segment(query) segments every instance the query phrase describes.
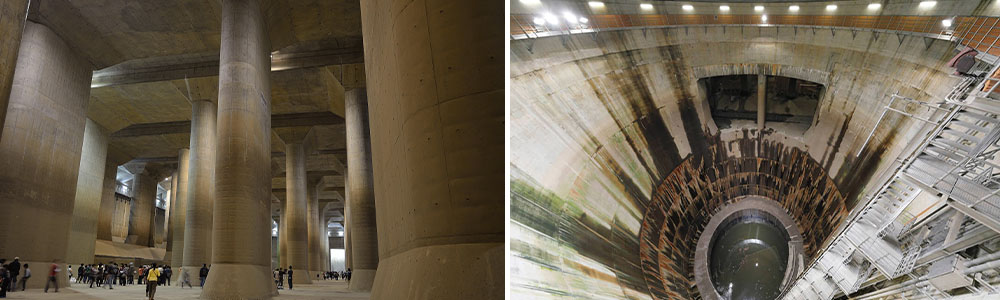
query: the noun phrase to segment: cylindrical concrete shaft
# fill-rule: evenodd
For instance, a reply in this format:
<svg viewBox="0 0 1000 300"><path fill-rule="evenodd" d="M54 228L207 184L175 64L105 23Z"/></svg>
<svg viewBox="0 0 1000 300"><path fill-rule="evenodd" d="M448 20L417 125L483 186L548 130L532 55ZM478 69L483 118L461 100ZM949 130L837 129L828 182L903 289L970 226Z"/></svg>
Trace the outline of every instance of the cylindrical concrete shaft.
<svg viewBox="0 0 1000 300"><path fill-rule="evenodd" d="M108 142L109 137L107 131L95 122L88 119L86 125L76 187L76 194L66 258L67 263L77 264L81 263L89 264L94 262L95 241L97 237L97 217L100 210L106 163Z"/></svg>
<svg viewBox="0 0 1000 300"><path fill-rule="evenodd" d="M34 267L36 274L44 274L44 270L54 260L65 261L85 128L87 107L89 100L91 70L90 64L79 56L55 33L43 25L27 22L21 40L7 114L3 127L3 137L0 141L0 257L9 259L19 255L21 263L27 263ZM45 280L28 280L28 288L44 287ZM67 276L57 276L61 285L65 285Z"/></svg>
<svg viewBox="0 0 1000 300"><path fill-rule="evenodd" d="M6 0L0 2L0 37L4 37L0 42L0 124L4 124L6 114L10 95L20 42L26 19L29 0Z"/></svg>
<svg viewBox="0 0 1000 300"><path fill-rule="evenodd" d="M213 267L201 296L204 299L268 299L277 293L270 268L270 204L271 200L270 97L269 75L270 71L269 40L259 0L223 0L222 4L218 120L218 152L216 168L216 193L214 213Z"/></svg>
<svg viewBox="0 0 1000 300"><path fill-rule="evenodd" d="M343 238L345 253L345 270L353 268L352 249L350 240L353 235L350 230L350 208L345 206L347 202L348 204L350 198L349 191L345 188L344 196L345 200L344 217L343 223L344 229L344 240ZM345 187L349 185L349 181L345 177Z"/></svg>
<svg viewBox="0 0 1000 300"><path fill-rule="evenodd" d="M350 217L352 229L352 276L349 286L349 290L360 291L370 291L375 278L375 274L379 263L378 242L373 179L367 96L365 89L360 88L349 91L345 94L345 114L347 157L347 176L349 184L344 190L349 190L350 200L346 204L350 209Z"/></svg>
<svg viewBox="0 0 1000 300"><path fill-rule="evenodd" d="M372 155L378 230L379 263L371 299L502 299L504 268L504 182L504 36L496 25L504 21L503 5L498 1L441 0L425 5L410 5L404 0L368 0L361 3L366 79L368 89ZM354 225L353 247L358 249L360 226ZM362 257L353 257L355 269L361 269Z"/></svg>
<svg viewBox="0 0 1000 300"><path fill-rule="evenodd" d="M170 230L172 232L171 263L171 267L183 267L183 260L187 208L187 202L190 198L189 178L190 174L190 153L189 149L181 148L178 154L178 169L172 183L176 188L172 196ZM181 276L176 276L177 280L180 280Z"/></svg>
<svg viewBox="0 0 1000 300"><path fill-rule="evenodd" d="M173 219L175 216L171 213L175 208L177 189L177 183L179 170L176 167L172 172L170 178L170 185L168 206L166 208L166 226L168 226L166 232L166 248L171 258L167 263L172 263L173 251L172 253L173 245L173 236L174 230L169 227L174 225Z"/></svg>
<svg viewBox="0 0 1000 300"><path fill-rule="evenodd" d="M329 230L327 226L328 220L321 216L321 247L322 255L321 253L322 261L323 265L321 271L326 272L330 271L330 255L329 234Z"/></svg>
<svg viewBox="0 0 1000 300"><path fill-rule="evenodd" d="M766 110L766 75L758 74L757 79L757 117L757 126L758 130L762 130L765 124Z"/></svg>
<svg viewBox="0 0 1000 300"><path fill-rule="evenodd" d="M188 273L189 278L198 278L198 272L204 264L211 264L212 260L213 234L213 206L215 197L216 149L217 119L216 104L206 100L197 100L192 103L192 114L189 157L188 158L187 198L184 202L186 207L184 237L182 258L183 271Z"/></svg>
<svg viewBox="0 0 1000 300"><path fill-rule="evenodd" d="M293 283L312 283L309 271L308 223L308 206L309 200L307 195L305 161L305 154L303 145L298 143L287 143L286 148L286 203L285 207L287 243L287 256L289 264L294 271Z"/></svg>

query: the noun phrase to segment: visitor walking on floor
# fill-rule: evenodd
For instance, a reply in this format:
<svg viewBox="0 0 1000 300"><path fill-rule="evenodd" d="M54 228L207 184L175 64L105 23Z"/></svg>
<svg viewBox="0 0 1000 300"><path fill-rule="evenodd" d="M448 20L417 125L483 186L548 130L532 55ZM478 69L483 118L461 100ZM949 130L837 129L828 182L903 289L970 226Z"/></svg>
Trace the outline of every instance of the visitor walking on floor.
<svg viewBox="0 0 1000 300"><path fill-rule="evenodd" d="M293 288L293 270L291 265L290 265L287 271L287 275L288 281L289 290L292 290Z"/></svg>
<svg viewBox="0 0 1000 300"><path fill-rule="evenodd" d="M24 264L23 267L25 272L23 278L22 276L21 283L22 290L23 292L26 288L26 280L30 278L32 274L31 275L31 271L29 268L28 264Z"/></svg>
<svg viewBox="0 0 1000 300"><path fill-rule="evenodd" d="M5 266L6 259L0 259L0 298L6 298L7 288L9 281L10 274L9 270Z"/></svg>
<svg viewBox="0 0 1000 300"><path fill-rule="evenodd" d="M47 293L51 283L54 287L56 292L58 292L58 283L56 277L61 270L54 259L49 269L49 275L43 292Z"/></svg>
<svg viewBox="0 0 1000 300"><path fill-rule="evenodd" d="M154 262L147 272L146 280L147 284L147 295L149 298L149 300L154 300L158 280L161 274L160 270L158 269L156 264Z"/></svg>
<svg viewBox="0 0 1000 300"><path fill-rule="evenodd" d="M203 264L203 267L199 270L200 286L203 288L208 275L209 271L206 264Z"/></svg>
<svg viewBox="0 0 1000 300"><path fill-rule="evenodd" d="M10 291L14 291L17 285L17 278L20 272L21 265L19 261L19 257L15 257L11 263L6 266L10 274L10 280L6 290Z"/></svg>
<svg viewBox="0 0 1000 300"><path fill-rule="evenodd" d="M183 288L185 284L189 287L193 289L193 287L190 282L189 279L189 275L186 271L184 267L180 267L178 273L179 271L180 277L181 275L179 282L180 287Z"/></svg>

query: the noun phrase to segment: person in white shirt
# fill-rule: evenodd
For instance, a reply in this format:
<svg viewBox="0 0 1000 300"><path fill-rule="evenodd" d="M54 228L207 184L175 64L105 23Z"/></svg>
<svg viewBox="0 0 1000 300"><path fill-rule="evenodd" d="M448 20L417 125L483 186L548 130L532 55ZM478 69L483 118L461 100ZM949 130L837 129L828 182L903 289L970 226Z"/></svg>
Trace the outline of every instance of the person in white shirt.
<svg viewBox="0 0 1000 300"><path fill-rule="evenodd" d="M30 278L32 274L28 266L28 264L24 264L24 271L25 271L24 275L21 280L22 290L23 291L25 290L26 284L26 280Z"/></svg>

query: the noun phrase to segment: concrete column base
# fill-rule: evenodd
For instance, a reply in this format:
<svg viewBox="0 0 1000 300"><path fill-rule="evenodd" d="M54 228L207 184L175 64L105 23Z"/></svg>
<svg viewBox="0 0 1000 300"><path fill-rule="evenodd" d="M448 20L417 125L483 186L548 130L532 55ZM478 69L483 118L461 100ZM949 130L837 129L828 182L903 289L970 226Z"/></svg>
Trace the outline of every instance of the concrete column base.
<svg viewBox="0 0 1000 300"><path fill-rule="evenodd" d="M258 284L262 282L273 282L271 271L268 266L237 264L213 264L200 298L201 299L269 299L278 295L276 286L272 284Z"/></svg>
<svg viewBox="0 0 1000 300"><path fill-rule="evenodd" d="M48 275L51 262L32 262L21 260L20 264L28 264L32 272L32 277L28 279L26 289L44 289L46 283L48 279ZM69 287L69 283L67 271L65 265L61 265L61 271L56 277L60 289ZM24 274L24 268L22 267L17 279L17 291L20 291L21 281ZM54 287L50 286L49 292L54 292ZM74 270L74 276L76 276L76 270ZM11 263L8 261L4 263Z"/></svg>
<svg viewBox="0 0 1000 300"><path fill-rule="evenodd" d="M504 298L504 250L503 243L478 243L467 244L438 245L414 248L385 259L380 260L372 290L371 299L408 299L415 300L432 299L439 300L462 299L480 299L484 300Z"/></svg>
<svg viewBox="0 0 1000 300"><path fill-rule="evenodd" d="M371 291L375 280L376 274L376 270L362 269L357 270L352 270L351 280L349 283L349 291L359 291L364 292Z"/></svg>
<svg viewBox="0 0 1000 300"><path fill-rule="evenodd" d="M294 273L293 280L293 284L312 284L312 276L316 276L308 270L297 269L293 268Z"/></svg>

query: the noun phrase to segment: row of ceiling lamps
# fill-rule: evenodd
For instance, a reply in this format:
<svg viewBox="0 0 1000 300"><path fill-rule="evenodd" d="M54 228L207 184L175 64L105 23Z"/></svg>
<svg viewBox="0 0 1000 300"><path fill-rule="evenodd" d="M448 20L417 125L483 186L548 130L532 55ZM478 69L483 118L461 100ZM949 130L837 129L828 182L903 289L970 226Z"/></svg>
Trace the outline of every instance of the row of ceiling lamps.
<svg viewBox="0 0 1000 300"><path fill-rule="evenodd" d="M919 8L927 9L935 6L938 3L935 1L921 1L918 5ZM593 8L604 8L605 4L600 1L589 1L588 5ZM521 4L532 5L537 5L541 4L541 0L520 0ZM643 10L653 10L654 6L650 3L640 3L640 8ZM871 3L866 8L870 10L876 10L880 9L882 5L879 3ZM788 10L795 13L801 9L798 5L789 5ZM830 4L825 7L827 11L836 11L838 7L836 4ZM682 10L687 11L693 11L694 9L693 5L687 4L682 5ZM759 12L763 12L766 8L762 5L754 5L754 11ZM730 7L727 5L719 5L719 11L729 11Z"/></svg>
<svg viewBox="0 0 1000 300"><path fill-rule="evenodd" d="M558 17L548 12L534 18L533 22L537 25L543 25L547 24L556 25L560 22ZM584 17L578 17L569 12L564 12L563 16L569 24L586 24L589 20ZM918 7L926 9L936 5L937 1L923 1L918 3ZM588 5L593 8L605 8L605 3L598 1L589 1ZM520 0L521 3L529 5L537 5L541 4L541 0ZM871 3L866 8L870 10L877 10L881 8L881 3ZM639 7L643 10L651 10L655 7L649 3L641 3ZM827 11L836 11L838 7L836 4L830 4L825 7ZM694 7L689 4L683 4L681 10L688 11L693 11ZM800 10L799 5L791 5L787 8L792 12L796 12ZM950 27L953 20L947 19L942 21L943 27ZM753 11L762 12L766 9L761 5L755 5ZM729 5L720 5L719 10L725 12L730 10ZM762 22L767 22L767 15L761 15Z"/></svg>

